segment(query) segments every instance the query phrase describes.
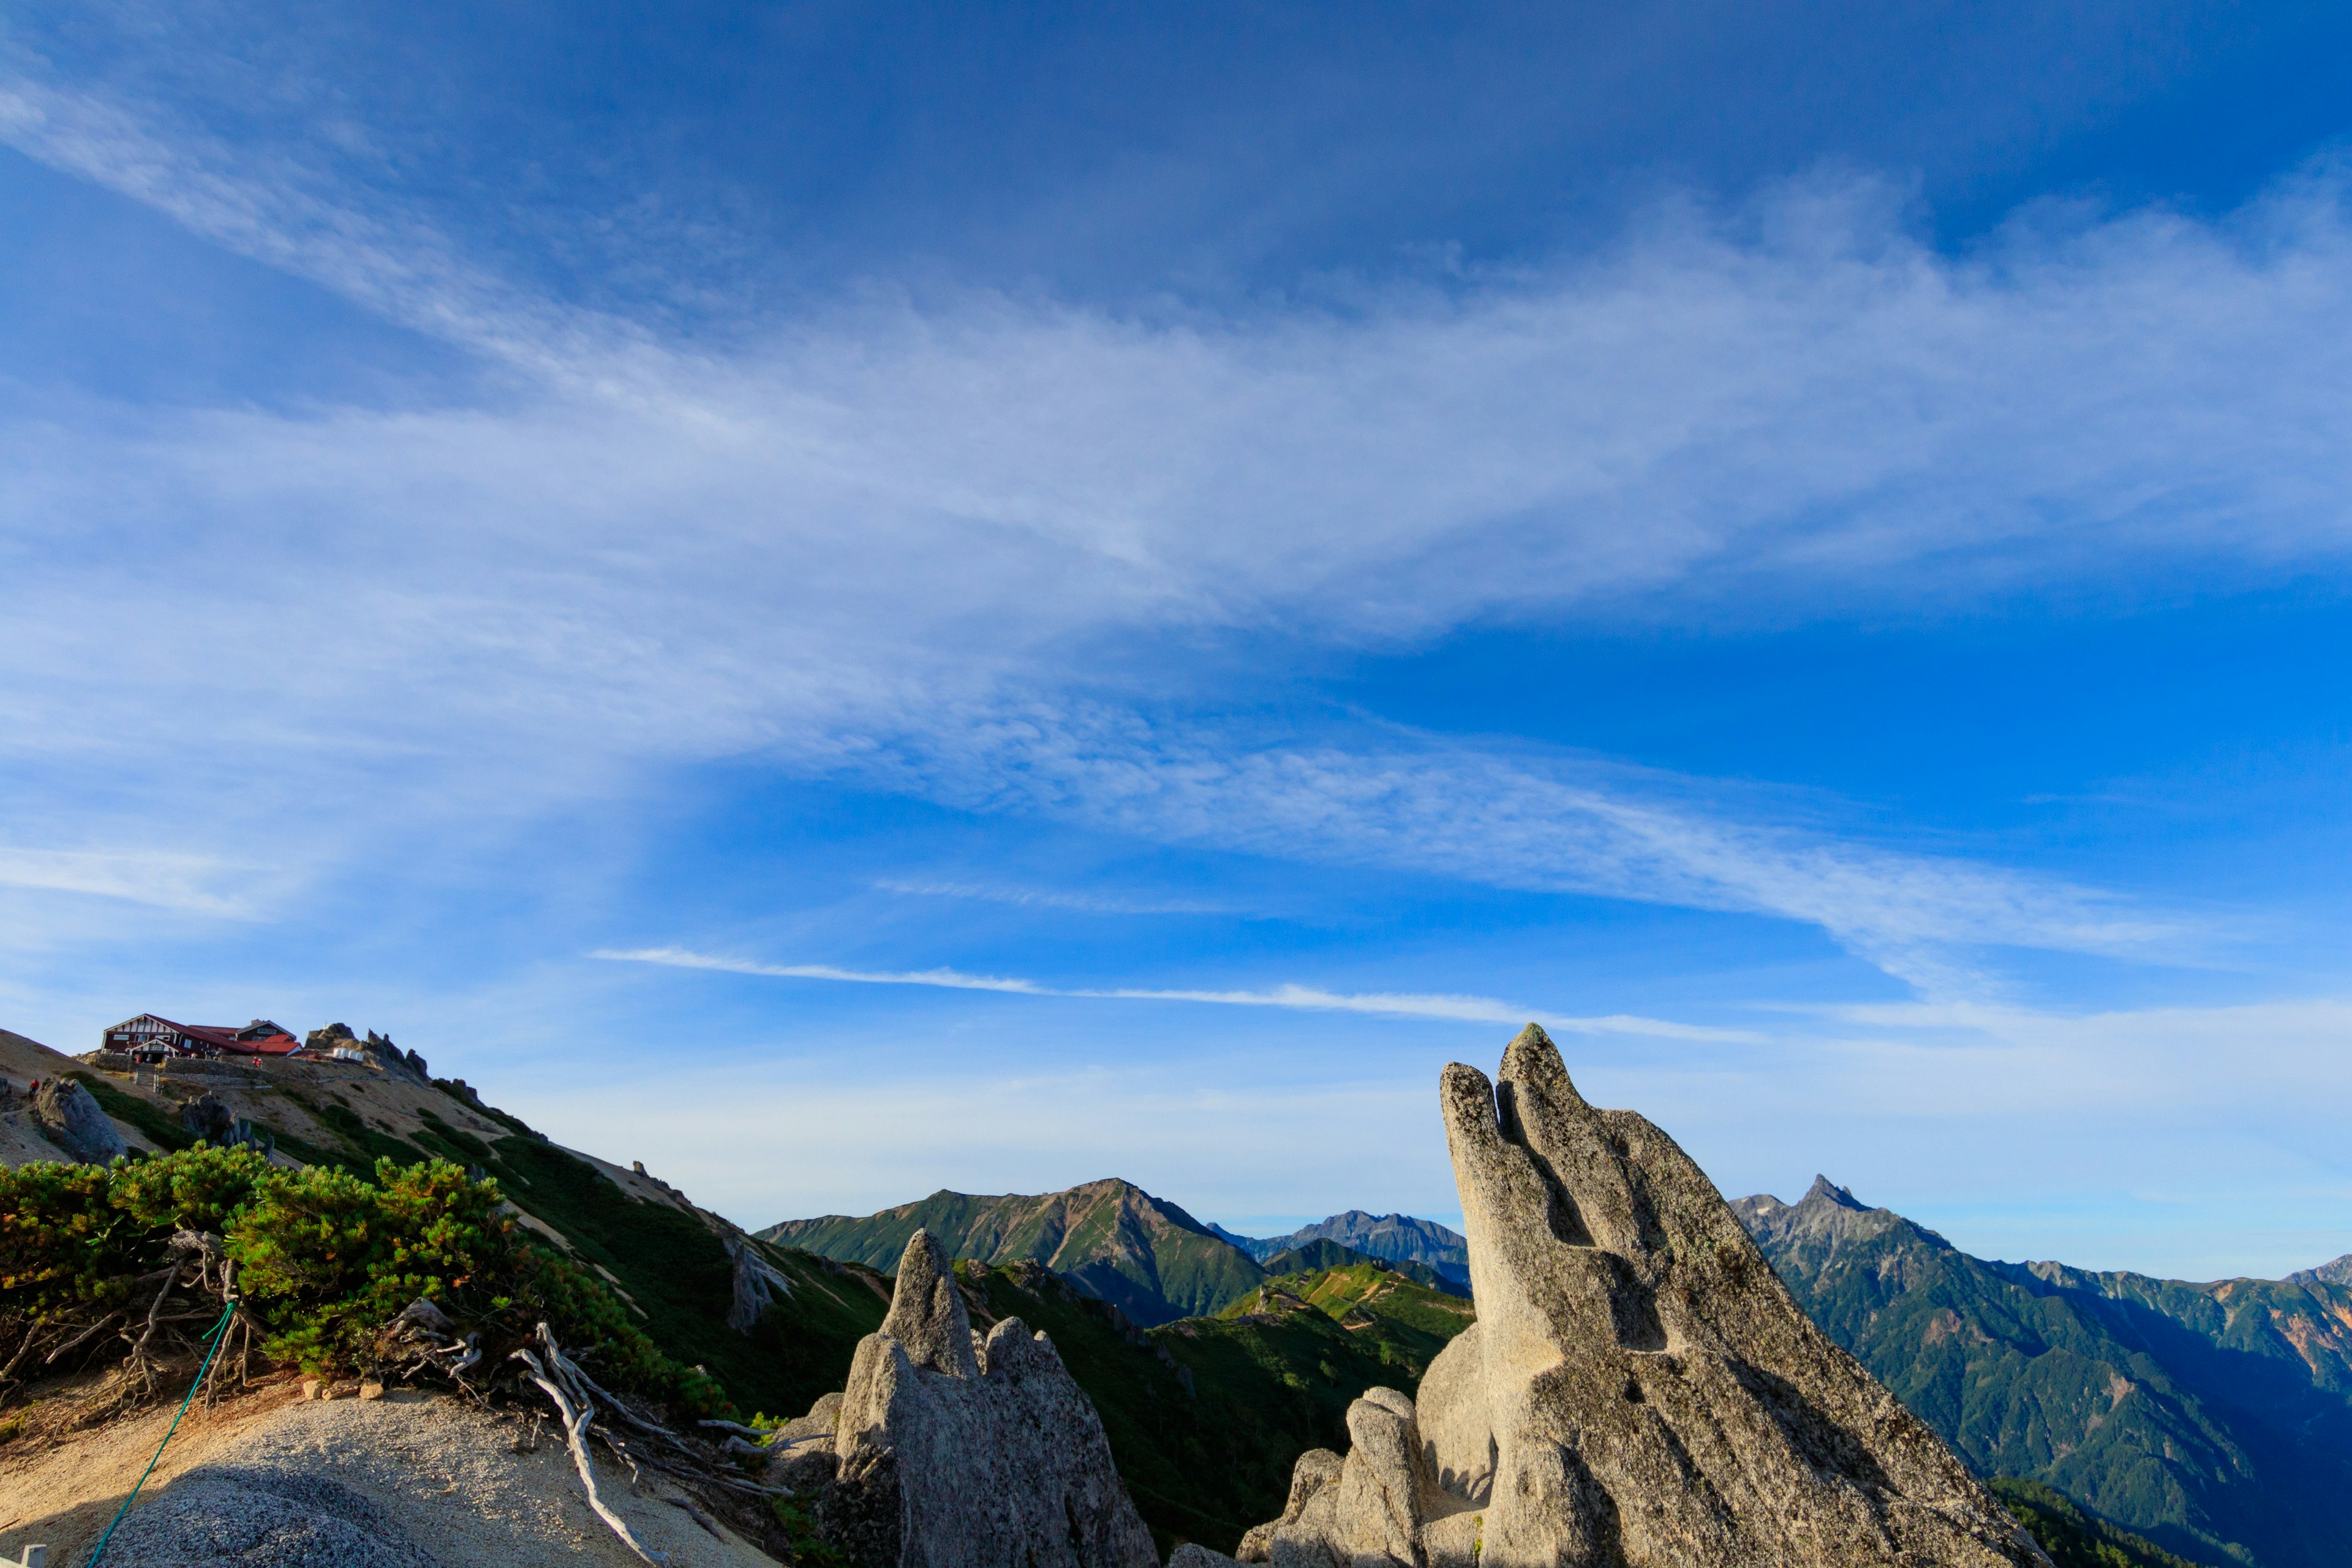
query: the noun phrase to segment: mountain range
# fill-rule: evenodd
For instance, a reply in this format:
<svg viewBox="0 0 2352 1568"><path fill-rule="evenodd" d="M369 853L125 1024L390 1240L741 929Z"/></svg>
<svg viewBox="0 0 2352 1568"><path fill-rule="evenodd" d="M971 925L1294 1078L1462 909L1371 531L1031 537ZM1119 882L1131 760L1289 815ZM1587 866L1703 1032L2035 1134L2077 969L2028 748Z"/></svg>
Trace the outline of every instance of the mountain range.
<svg viewBox="0 0 2352 1568"><path fill-rule="evenodd" d="M942 1190L924 1199L862 1217L837 1215L782 1222L756 1233L761 1239L879 1269L893 1268L914 1231L929 1229L953 1258L996 1265L1038 1262L1147 1326L1216 1312L1257 1287L1265 1276L1257 1263L1178 1207L1123 1180L1109 1177L1045 1195L973 1195Z"/></svg>
<svg viewBox="0 0 2352 1568"><path fill-rule="evenodd" d="M2315 1269L2285 1281L2239 1279L2197 1284L2042 1262L2019 1264L1974 1258L1929 1230L1822 1179L1794 1205L1760 1194L1732 1205L1802 1308L1982 1474L2046 1483L2096 1514L2189 1560L2280 1568L2332 1568L2352 1561L2352 1288Z"/></svg>
<svg viewBox="0 0 2352 1568"><path fill-rule="evenodd" d="M995 1265L1039 1263L1148 1327L1219 1312L1275 1276L1373 1262L1432 1289L1466 1292L1466 1253L1462 1237L1430 1221L1351 1211L1281 1238L1239 1238L1123 1180L1108 1178L1045 1194L974 1195L942 1190L924 1199L860 1217L835 1215L782 1222L755 1233L762 1240L878 1269L894 1267L909 1237L919 1227L937 1236L951 1258Z"/></svg>
<svg viewBox="0 0 2352 1568"><path fill-rule="evenodd" d="M1368 1257L1395 1262L1423 1264L1463 1289L1468 1289L1467 1245L1465 1237L1440 1224L1399 1214L1378 1215L1360 1210L1349 1210L1280 1237L1259 1238L1242 1236L1213 1224L1210 1230L1262 1263L1286 1251L1297 1250L1318 1241L1332 1242Z"/></svg>

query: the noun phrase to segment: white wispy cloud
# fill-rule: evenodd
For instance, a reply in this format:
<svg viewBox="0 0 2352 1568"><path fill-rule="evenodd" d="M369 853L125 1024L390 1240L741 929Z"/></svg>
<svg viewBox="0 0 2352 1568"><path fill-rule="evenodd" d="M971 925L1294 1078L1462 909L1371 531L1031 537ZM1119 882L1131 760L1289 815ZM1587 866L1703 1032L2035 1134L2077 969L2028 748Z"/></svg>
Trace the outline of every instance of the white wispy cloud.
<svg viewBox="0 0 2352 1568"><path fill-rule="evenodd" d="M249 920L258 912L251 900L222 885L254 880L256 868L225 865L205 857L166 851L33 849L0 847L0 887L92 896L131 902L184 913Z"/></svg>
<svg viewBox="0 0 2352 1568"><path fill-rule="evenodd" d="M650 330L540 301L483 267L385 185L156 122L104 97L20 75L0 98L0 132L30 155L147 202L200 232L523 371L494 406L58 410L0 450L0 496L17 521L20 625L0 656L0 713L37 805L68 828L85 779L133 742L178 748L145 806L211 826L224 857L265 840L331 859L337 835L514 816L634 787L649 768L743 756L981 809L1044 813L1156 839L1802 920L1924 984L1966 974L1969 944L2162 957L2205 939L2198 921L2063 879L1858 840L1841 823L1687 780L1334 728L1322 742L1269 744L1180 707L1187 688L1132 652L1171 631L1396 647L1493 619L1783 616L2173 572L2339 571L2352 477L2352 225L2333 176L2295 178L2218 223L2157 211L2011 237L1963 259L1928 250L1864 185L1797 187L1752 229L1673 207L1611 249L1436 293L1375 289L1347 312L1129 315L977 294L920 305L877 293L718 350L667 347ZM276 645L116 638L103 629L231 600L333 607L293 671ZM255 745L284 760L274 780L241 764Z"/></svg>
<svg viewBox="0 0 2352 1568"><path fill-rule="evenodd" d="M1139 987L1057 987L1024 979L971 974L943 967L908 972L862 971L819 964L778 964L667 948L596 951L596 959L761 976L996 992L1040 997L1183 1003L1360 1014L1390 1017L1519 1026L1533 1021L1566 1033L1628 1035L1695 1041L1760 1043L1765 1037L1751 1031L1722 1029L1624 1015L1582 1017L1541 1013L1493 998L1458 994L1395 993L1340 993L1292 984L1258 991Z"/></svg>

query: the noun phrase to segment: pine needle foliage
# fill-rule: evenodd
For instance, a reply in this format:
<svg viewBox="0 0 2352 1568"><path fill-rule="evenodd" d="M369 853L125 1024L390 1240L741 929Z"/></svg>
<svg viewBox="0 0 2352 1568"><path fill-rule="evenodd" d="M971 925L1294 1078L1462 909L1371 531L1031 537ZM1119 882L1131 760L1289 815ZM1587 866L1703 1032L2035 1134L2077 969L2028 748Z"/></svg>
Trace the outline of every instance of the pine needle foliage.
<svg viewBox="0 0 2352 1568"><path fill-rule="evenodd" d="M418 1298L433 1300L463 1331L480 1334L487 1373L545 1320L578 1354L593 1357L606 1385L653 1396L702 1414L724 1414L728 1401L709 1377L665 1356L603 1283L532 1237L493 1179L476 1180L449 1161L377 1162L372 1179L335 1167L279 1170L247 1149L217 1150L200 1143L187 1151L104 1166L37 1163L0 1172L0 1350L60 1342L110 1313L135 1310L168 1262L171 1239L184 1230L220 1236L244 1302L261 1330L264 1353L324 1376L392 1372L402 1352L381 1341L384 1326ZM92 1339L92 1355L110 1342Z"/></svg>

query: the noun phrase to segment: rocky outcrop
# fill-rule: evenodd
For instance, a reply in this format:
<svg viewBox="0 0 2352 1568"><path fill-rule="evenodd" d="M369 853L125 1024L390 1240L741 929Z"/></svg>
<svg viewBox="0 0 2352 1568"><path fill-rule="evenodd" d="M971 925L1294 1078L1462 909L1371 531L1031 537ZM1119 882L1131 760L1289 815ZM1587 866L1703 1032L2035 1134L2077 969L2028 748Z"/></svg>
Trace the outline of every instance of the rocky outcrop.
<svg viewBox="0 0 2352 1568"><path fill-rule="evenodd" d="M740 1235L727 1238L725 1245L731 1262L731 1299L727 1326L740 1333L748 1333L780 1295L790 1296L793 1287L790 1279L761 1257L756 1248Z"/></svg>
<svg viewBox="0 0 2352 1568"><path fill-rule="evenodd" d="M85 1086L70 1078L57 1077L44 1079L30 1103L30 1115L48 1142L77 1162L103 1164L128 1152L128 1145Z"/></svg>
<svg viewBox="0 0 2352 1568"><path fill-rule="evenodd" d="M257 1130L249 1121L236 1116L231 1107L209 1092L180 1106L180 1125L193 1137L221 1149L247 1146L265 1153L275 1147L273 1135Z"/></svg>
<svg viewBox="0 0 2352 1568"><path fill-rule="evenodd" d="M339 1048L358 1049L375 1068L428 1086L432 1081L426 1061L418 1052L402 1050L388 1037L370 1029L363 1039L356 1037L347 1024L338 1022L310 1031L305 1037L305 1048L321 1054Z"/></svg>
<svg viewBox="0 0 2352 1568"><path fill-rule="evenodd" d="M764 1477L766 1484L782 1487L795 1493L814 1492L834 1479L837 1469L835 1435L845 1395L837 1392L821 1395L806 1415L783 1424L769 1441L770 1460Z"/></svg>
<svg viewBox="0 0 2352 1568"><path fill-rule="evenodd" d="M230 1563L263 1568L443 1568L443 1563L404 1532L383 1509L364 1495L330 1478L289 1468L207 1468L183 1479L128 1517L109 1544L122 1561L152 1568L208 1568Z"/></svg>
<svg viewBox="0 0 2352 1568"><path fill-rule="evenodd" d="M1470 1274L1480 1318L1433 1361L1414 1398L1376 1388L1349 1409L1350 1451L1335 1468L1328 1453L1302 1458L1285 1518L1250 1533L1243 1557L1303 1568L1523 1568L1538 1564L1624 1568L1997 1567L2048 1561L1943 1444L1802 1314L1707 1178L1665 1134L1633 1112L1595 1110L1577 1094L1552 1043L1532 1025L1508 1047L1497 1082L1459 1063L1444 1069L1440 1100L1467 1230Z"/></svg>
<svg viewBox="0 0 2352 1568"><path fill-rule="evenodd" d="M918 1230L907 1244L885 1326L859 1343L835 1418L836 1476L819 1502L819 1521L827 1539L856 1564L892 1568L1156 1568L1153 1544L1118 1477L1098 1416L1047 1339L1012 1317L998 1322L976 1351L969 1316L944 1251L928 1230Z"/></svg>

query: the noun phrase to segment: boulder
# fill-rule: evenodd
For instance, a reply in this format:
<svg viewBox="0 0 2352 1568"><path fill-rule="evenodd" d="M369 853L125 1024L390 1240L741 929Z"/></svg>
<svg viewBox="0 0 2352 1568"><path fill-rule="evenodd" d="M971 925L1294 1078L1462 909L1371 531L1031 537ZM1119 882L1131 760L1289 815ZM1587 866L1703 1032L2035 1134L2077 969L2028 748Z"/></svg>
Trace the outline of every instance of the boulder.
<svg viewBox="0 0 2352 1568"><path fill-rule="evenodd" d="M103 1164L128 1152L128 1145L85 1086L72 1079L59 1077L45 1079L30 1103L30 1115L47 1140L77 1163Z"/></svg>
<svg viewBox="0 0 2352 1568"><path fill-rule="evenodd" d="M1578 1095L1552 1043L1532 1025L1508 1047L1496 1083L1459 1063L1444 1069L1440 1100L1464 1213L1478 1321L1432 1363L1415 1400L1375 1388L1348 1412L1351 1448L1334 1477L1328 1453L1303 1457L1284 1517L1246 1537L1241 1555L1287 1568L1743 1568L2047 1567L2048 1560L1939 1439L1804 1317L1706 1176L1667 1136L1634 1112L1595 1110Z"/></svg>
<svg viewBox="0 0 2352 1568"><path fill-rule="evenodd" d="M770 1458L763 1479L767 1485L783 1487L795 1493L814 1491L834 1479L838 1468L835 1435L845 1395L837 1392L822 1395L804 1415L787 1422L769 1439Z"/></svg>
<svg viewBox="0 0 2352 1568"><path fill-rule="evenodd" d="M213 1568L228 1563L253 1568L442 1568L442 1563L404 1532L390 1512L361 1492L322 1474L283 1467L206 1467L189 1472L124 1517L110 1544L109 1560L146 1568Z"/></svg>
<svg viewBox="0 0 2352 1568"><path fill-rule="evenodd" d="M942 1247L927 1230L908 1239L884 1328L860 1342L837 1413L837 1474L820 1501L817 1517L827 1540L853 1563L882 1568L1157 1568L1151 1540L1119 1480L1098 1416L1047 1339L1012 1317L996 1323L976 1355L967 1311Z"/></svg>
<svg viewBox="0 0 2352 1568"><path fill-rule="evenodd" d="M181 1126L193 1137L205 1142L216 1148L225 1148L239 1141L236 1118L231 1108L215 1095L208 1093L181 1105L180 1115Z"/></svg>

